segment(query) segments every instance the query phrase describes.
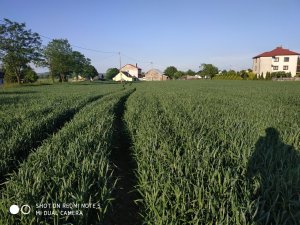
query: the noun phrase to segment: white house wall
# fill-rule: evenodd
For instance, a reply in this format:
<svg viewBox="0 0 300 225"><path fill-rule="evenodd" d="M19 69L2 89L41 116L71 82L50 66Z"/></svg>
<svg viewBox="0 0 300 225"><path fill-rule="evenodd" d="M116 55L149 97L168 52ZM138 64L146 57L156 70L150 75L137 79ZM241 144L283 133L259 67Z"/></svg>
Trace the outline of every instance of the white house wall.
<svg viewBox="0 0 300 225"><path fill-rule="evenodd" d="M130 77L128 77L122 73L117 74L115 77L113 77L114 82L115 81L132 81L134 80Z"/></svg>
<svg viewBox="0 0 300 225"><path fill-rule="evenodd" d="M271 57L264 57L254 58L253 61L253 69L254 73L258 74L262 74L263 72L263 76L266 77L266 73L268 72L272 73L273 72L285 71L286 73L290 72L293 77L296 75L297 65L298 56L296 55L286 55L282 56L275 56L279 58L279 62L275 62L275 58ZM284 62L284 57L289 57L289 62ZM288 66L288 70L283 70L284 65L285 66ZM278 70L274 70L274 66L278 66Z"/></svg>
<svg viewBox="0 0 300 225"><path fill-rule="evenodd" d="M132 76L136 76L134 77L138 78L138 68L134 67L130 65L128 65L124 66L121 70L121 71L126 72L127 72Z"/></svg>

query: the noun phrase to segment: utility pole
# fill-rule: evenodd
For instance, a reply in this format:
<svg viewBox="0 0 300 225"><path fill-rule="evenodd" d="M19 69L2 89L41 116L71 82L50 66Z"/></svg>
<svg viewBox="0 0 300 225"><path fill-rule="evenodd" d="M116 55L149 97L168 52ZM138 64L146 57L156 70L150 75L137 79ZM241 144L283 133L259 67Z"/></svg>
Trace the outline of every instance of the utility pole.
<svg viewBox="0 0 300 225"><path fill-rule="evenodd" d="M119 69L121 72L121 54L122 53L118 52L119 56Z"/></svg>
<svg viewBox="0 0 300 225"><path fill-rule="evenodd" d="M121 78L121 83L123 83L123 79L122 81L123 77L122 79L121 66L121 55L120 51L118 52L119 56L119 72L121 77L120 80Z"/></svg>

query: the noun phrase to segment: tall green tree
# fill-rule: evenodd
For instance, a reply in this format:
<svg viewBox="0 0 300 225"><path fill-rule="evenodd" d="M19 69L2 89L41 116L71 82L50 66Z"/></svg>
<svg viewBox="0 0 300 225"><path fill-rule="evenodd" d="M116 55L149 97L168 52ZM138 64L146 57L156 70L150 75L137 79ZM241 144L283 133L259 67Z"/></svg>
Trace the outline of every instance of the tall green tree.
<svg viewBox="0 0 300 225"><path fill-rule="evenodd" d="M248 77L248 72L245 70L241 70L239 73L239 75L242 77L240 78L247 79Z"/></svg>
<svg viewBox="0 0 300 225"><path fill-rule="evenodd" d="M95 78L93 77L98 76L98 72L94 66L90 64L86 64L88 65L84 65L83 74L84 77L91 78Z"/></svg>
<svg viewBox="0 0 300 225"><path fill-rule="evenodd" d="M181 71L178 71L174 73L174 79L178 79L184 76L185 74L185 73Z"/></svg>
<svg viewBox="0 0 300 225"><path fill-rule="evenodd" d="M105 78L106 80L110 80L119 73L119 69L115 68L111 68L107 69L107 70L105 74Z"/></svg>
<svg viewBox="0 0 300 225"><path fill-rule="evenodd" d="M213 77L217 74L218 74L219 71L217 67L211 64L203 64L199 67L201 68L201 75L204 76L208 76Z"/></svg>
<svg viewBox="0 0 300 225"><path fill-rule="evenodd" d="M73 51L71 55L71 68L72 72L74 72L76 77L78 78L78 75L83 75L85 65L87 64L87 60L83 54L77 51Z"/></svg>
<svg viewBox="0 0 300 225"><path fill-rule="evenodd" d="M197 73L196 72L190 69L186 72L186 75L193 76Z"/></svg>
<svg viewBox="0 0 300 225"><path fill-rule="evenodd" d="M38 76L36 72L29 66L22 71L24 79L24 82L27 83L33 83L38 80Z"/></svg>
<svg viewBox="0 0 300 225"><path fill-rule="evenodd" d="M44 50L44 53L46 61L45 65L49 68L51 73L52 78L53 82L56 75L60 75L59 76L61 82L66 81L67 81L67 74L71 72L72 70L72 66L74 65L72 62L72 56L73 52L71 46L68 41L67 39L53 39L52 41L48 43L48 44Z"/></svg>
<svg viewBox="0 0 300 225"><path fill-rule="evenodd" d="M8 71L11 76L16 78L17 82L19 83L21 82L22 70L24 70L28 64L32 62L36 64L42 61L41 40L39 34L27 29L25 23L20 23L14 22L8 19L4 19L4 23L0 25L0 59L3 63L5 70Z"/></svg>
<svg viewBox="0 0 300 225"><path fill-rule="evenodd" d="M167 67L164 71L165 76L166 75L171 79L175 79L175 73L178 71L176 67L172 66Z"/></svg>

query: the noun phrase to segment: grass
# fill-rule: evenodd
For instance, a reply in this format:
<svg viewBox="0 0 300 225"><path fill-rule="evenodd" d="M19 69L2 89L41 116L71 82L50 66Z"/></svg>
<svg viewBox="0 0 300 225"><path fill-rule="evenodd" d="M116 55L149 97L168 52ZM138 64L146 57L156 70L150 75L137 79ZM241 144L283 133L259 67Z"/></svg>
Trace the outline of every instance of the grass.
<svg viewBox="0 0 300 225"><path fill-rule="evenodd" d="M18 172L13 174L11 178L7 183L2 193L1 203L0 218L1 224L12 224L14 223L25 224L35 223L40 224L48 224L64 222L71 222L74 224L80 224L103 223L103 220L111 201L111 192L113 191L116 181L113 177L109 158L113 132L114 110L122 97L131 93L132 89L128 91L118 92L104 97L90 104L78 112L72 121L68 123L56 134L51 138L46 141L33 153L32 152L26 161L20 165ZM36 216L33 214L13 217L5 213L12 201L21 206L25 202L33 207L35 211L35 204L50 203L65 203L76 202L77 204L86 203L100 204L98 209L82 209L85 215L81 217L59 216L56 219L55 215L51 217Z"/></svg>
<svg viewBox="0 0 300 225"><path fill-rule="evenodd" d="M300 82L277 82L201 80L193 81L144 82L129 84L108 84L101 82L23 87L6 89L0 93L1 117L0 131L2 144L19 139L20 146L30 140L24 151L30 153L19 166L14 166L16 171L7 176L7 181L3 186L1 192L0 224L22 223L27 224L63 224L68 222L76 224L105 224L105 218L119 212L107 213L119 203L117 199L112 199L112 194L120 177L116 177L110 156L116 147L114 138L116 134L128 137L132 143L128 143L131 152L128 158L135 160L137 184L135 188L140 194L140 199L135 199L144 224L299 224L300 218L300 97ZM43 202L57 203L68 202L98 202L102 207L96 210L85 210L84 215L79 217L65 216L33 216L9 215L6 210L11 203L36 205ZM60 118L64 111L75 107L74 116L60 127L55 125L47 131L52 135L41 138L42 141L35 150L33 142L40 140L38 135L26 138L31 135L46 132L46 127L42 121L52 115L56 118ZM129 96L120 115L124 114L124 122L115 122L121 119L116 113L119 104ZM114 126L126 123L121 131L116 132ZM87 104L88 99L101 96L105 97ZM11 163L19 159L18 154L12 154ZM30 126L31 132L25 132ZM132 87L137 90L132 93Z"/></svg>
<svg viewBox="0 0 300 225"><path fill-rule="evenodd" d="M129 98L125 117L133 139L134 156L137 162L137 174L139 181L138 188L143 198L142 203L145 209L143 215L145 224L297 224L300 218L299 210L300 164L299 152L300 146L300 135L299 121L300 117L299 98L299 84L250 82L211 81L189 82L185 81L145 85Z"/></svg>

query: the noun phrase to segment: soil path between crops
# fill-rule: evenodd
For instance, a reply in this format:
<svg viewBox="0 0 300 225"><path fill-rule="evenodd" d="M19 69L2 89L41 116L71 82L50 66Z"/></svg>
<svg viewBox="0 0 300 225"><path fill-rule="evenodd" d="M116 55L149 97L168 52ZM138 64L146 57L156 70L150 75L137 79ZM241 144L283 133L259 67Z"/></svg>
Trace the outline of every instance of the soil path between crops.
<svg viewBox="0 0 300 225"><path fill-rule="evenodd" d="M118 180L115 192L113 194L114 199L111 212L109 213L105 224L112 225L137 225L142 224L141 219L139 215L139 207L136 205L135 200L140 198L138 193L135 188L137 181L136 177L134 172L136 168L136 164L132 156L131 149L131 139L126 127L125 120L124 122L125 103L128 97L120 101L119 106L116 111L115 134L115 145L112 151L111 159L116 168L115 169L115 176L118 177Z"/></svg>

